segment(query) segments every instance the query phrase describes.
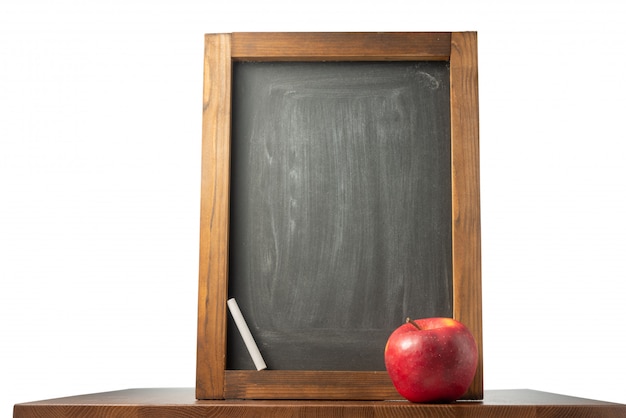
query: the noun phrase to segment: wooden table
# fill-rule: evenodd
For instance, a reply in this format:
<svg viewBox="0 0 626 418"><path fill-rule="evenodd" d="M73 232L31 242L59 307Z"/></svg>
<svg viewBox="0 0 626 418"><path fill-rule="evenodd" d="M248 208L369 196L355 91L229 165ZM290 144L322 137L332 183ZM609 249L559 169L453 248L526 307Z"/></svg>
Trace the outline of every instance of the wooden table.
<svg viewBox="0 0 626 418"><path fill-rule="evenodd" d="M502 390L486 391L484 402L458 402L451 404L414 404L404 401L266 401L249 400L197 401L194 388L155 388L151 389L131 389L18 404L14 406L14 418L54 417L165 417L169 418L218 417L407 417L473 417L516 418L555 417L572 418L581 417L626 418L626 405L596 401L530 390Z"/></svg>

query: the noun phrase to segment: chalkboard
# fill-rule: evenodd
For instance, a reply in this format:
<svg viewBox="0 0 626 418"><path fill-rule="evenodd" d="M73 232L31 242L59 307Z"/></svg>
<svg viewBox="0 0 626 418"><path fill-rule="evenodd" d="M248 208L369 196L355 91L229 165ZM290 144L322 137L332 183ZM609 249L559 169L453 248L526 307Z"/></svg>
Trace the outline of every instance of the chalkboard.
<svg viewBox="0 0 626 418"><path fill-rule="evenodd" d="M234 62L232 69L232 117L228 294L237 300L270 370L384 370L383 351L387 337L407 317L453 316L452 271L450 96L450 69L447 61L395 62ZM232 322L228 323L227 369L253 369L253 364Z"/></svg>

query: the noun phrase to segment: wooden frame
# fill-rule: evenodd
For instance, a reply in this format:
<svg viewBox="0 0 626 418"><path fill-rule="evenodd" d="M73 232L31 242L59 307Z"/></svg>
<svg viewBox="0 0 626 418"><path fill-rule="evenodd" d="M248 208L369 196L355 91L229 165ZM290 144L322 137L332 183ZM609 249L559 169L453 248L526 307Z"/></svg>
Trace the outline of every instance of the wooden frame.
<svg viewBox="0 0 626 418"><path fill-rule="evenodd" d="M261 372L242 370L226 370L226 326L227 320L230 160L231 110L231 62L238 60L267 61L416 61L437 60L450 61L451 152L453 291L453 316L470 328L479 345L479 365L473 384L465 395L465 399L483 399L482 351L480 211L477 46L476 32L455 32L450 33L254 33L208 34L205 38L200 243L196 398L202 399L246 398L271 399L400 399L386 372L304 371L267 370Z"/></svg>

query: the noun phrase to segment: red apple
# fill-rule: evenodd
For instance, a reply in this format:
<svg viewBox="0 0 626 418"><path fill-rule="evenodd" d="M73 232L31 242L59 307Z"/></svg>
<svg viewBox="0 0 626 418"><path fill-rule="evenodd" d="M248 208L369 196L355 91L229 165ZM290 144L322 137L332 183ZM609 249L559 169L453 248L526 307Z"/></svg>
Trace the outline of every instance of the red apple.
<svg viewBox="0 0 626 418"><path fill-rule="evenodd" d="M409 401L422 403L429 402L451 402L460 398L468 389L476 372L478 357L477 345L470 331L461 323L451 318L428 318L413 321L407 318L407 323L399 327L390 335L384 352L386 368L398 393Z"/></svg>

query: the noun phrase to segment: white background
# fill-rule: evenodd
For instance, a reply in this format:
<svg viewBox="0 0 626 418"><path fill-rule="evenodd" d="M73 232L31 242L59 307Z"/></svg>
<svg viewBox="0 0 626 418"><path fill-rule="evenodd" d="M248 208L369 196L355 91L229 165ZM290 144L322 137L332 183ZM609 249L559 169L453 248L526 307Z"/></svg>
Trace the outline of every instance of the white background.
<svg viewBox="0 0 626 418"><path fill-rule="evenodd" d="M626 403L625 319L626 199L624 104L626 93L626 10L623 1L596 0L592 2L522 1L397 1L347 3L340 1L158 1L8 0L0 4L0 416L10 416L13 403L63 396L136 387L192 387L195 383L195 357L203 52L204 32L263 31L478 31L481 158L485 389L527 388Z"/></svg>

